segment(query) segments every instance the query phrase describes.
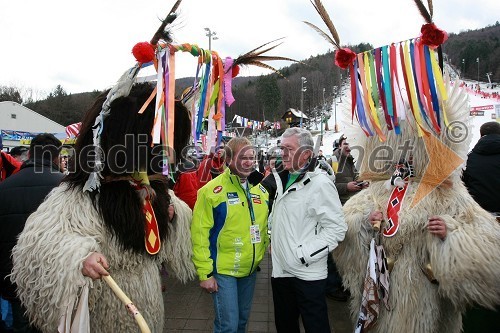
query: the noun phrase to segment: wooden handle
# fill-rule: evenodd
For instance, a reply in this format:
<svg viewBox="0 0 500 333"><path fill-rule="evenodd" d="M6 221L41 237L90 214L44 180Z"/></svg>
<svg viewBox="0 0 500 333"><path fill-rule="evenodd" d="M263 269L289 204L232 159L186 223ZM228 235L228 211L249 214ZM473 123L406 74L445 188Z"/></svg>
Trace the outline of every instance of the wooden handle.
<svg viewBox="0 0 500 333"><path fill-rule="evenodd" d="M372 227L374 231L378 232L380 230L381 222L380 220L375 220L377 221L372 221Z"/></svg>
<svg viewBox="0 0 500 333"><path fill-rule="evenodd" d="M151 333L151 332L145 320L138 310L127 295L123 291L117 284L113 278L110 275L101 277L106 282L116 295L125 305L128 311L132 314L138 325L142 333Z"/></svg>

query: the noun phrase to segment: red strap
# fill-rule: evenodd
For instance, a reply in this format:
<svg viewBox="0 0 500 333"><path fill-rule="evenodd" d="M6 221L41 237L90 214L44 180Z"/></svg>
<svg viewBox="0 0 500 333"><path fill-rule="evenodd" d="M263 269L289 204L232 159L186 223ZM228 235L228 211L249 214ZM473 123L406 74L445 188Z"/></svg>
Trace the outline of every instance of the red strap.
<svg viewBox="0 0 500 333"><path fill-rule="evenodd" d="M391 237L395 235L399 228L399 212L402 206L402 203L408 187L408 183L403 187L398 187L394 188L389 199L387 206L387 212L388 226L384 229L383 233L385 237Z"/></svg>
<svg viewBox="0 0 500 333"><path fill-rule="evenodd" d="M161 244L158 225L154 210L150 201L151 196L147 187L143 186L137 182L133 182L132 187L136 190L147 190L147 195L144 201L143 210L144 215L146 220L145 227L145 246L148 253L152 255L156 254L160 251Z"/></svg>
<svg viewBox="0 0 500 333"><path fill-rule="evenodd" d="M145 229L145 243L147 252L152 255L156 254L159 252L161 245L158 225L153 208L149 200L145 200L144 206L143 207L143 211L145 215L146 220Z"/></svg>

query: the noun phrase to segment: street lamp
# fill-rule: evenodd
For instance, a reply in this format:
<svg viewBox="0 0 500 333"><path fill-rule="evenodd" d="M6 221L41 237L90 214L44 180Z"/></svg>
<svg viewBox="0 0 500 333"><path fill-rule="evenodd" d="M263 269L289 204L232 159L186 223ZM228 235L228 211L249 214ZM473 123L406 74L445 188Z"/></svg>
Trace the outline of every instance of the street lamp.
<svg viewBox="0 0 500 333"><path fill-rule="evenodd" d="M307 91L307 88L304 86L307 81L305 77L301 77L301 101L300 120L300 128L302 128L303 112L303 96L305 91Z"/></svg>
<svg viewBox="0 0 500 333"><path fill-rule="evenodd" d="M339 85L340 89L338 90L342 90L342 73L340 74ZM340 96L339 102L342 102L342 94L340 94L339 98Z"/></svg>
<svg viewBox="0 0 500 333"><path fill-rule="evenodd" d="M462 69L463 67L462 73L462 77L466 76L465 75L465 59L462 59Z"/></svg>
<svg viewBox="0 0 500 333"><path fill-rule="evenodd" d="M213 40L217 40L218 38L215 31L212 32L211 29L207 28L204 28L207 33L206 34L206 35L209 39L209 50L211 50L211 41Z"/></svg>
<svg viewBox="0 0 500 333"><path fill-rule="evenodd" d="M479 57L477 57L476 61L478 65L477 73L477 77L478 89L479 87L479 63L480 65Z"/></svg>
<svg viewBox="0 0 500 333"><path fill-rule="evenodd" d="M324 111L326 108L325 97L325 93L326 89L324 87L323 89L323 107L321 108L320 117L320 121L321 137L321 141L323 137L323 119Z"/></svg>
<svg viewBox="0 0 500 333"><path fill-rule="evenodd" d="M338 133L337 113L336 111L337 99L338 88L339 87L335 86L333 88L334 109L334 132L337 133Z"/></svg>

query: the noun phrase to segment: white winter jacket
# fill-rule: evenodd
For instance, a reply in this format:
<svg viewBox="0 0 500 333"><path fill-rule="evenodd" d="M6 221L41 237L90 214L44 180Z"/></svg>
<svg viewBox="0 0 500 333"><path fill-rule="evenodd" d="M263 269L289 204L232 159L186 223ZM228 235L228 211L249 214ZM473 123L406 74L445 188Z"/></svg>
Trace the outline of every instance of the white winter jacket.
<svg viewBox="0 0 500 333"><path fill-rule="evenodd" d="M271 233L272 261L273 266L272 277L296 277L300 279L309 281L325 279L327 275L327 256L344 238L347 229L341 205L335 185L324 173L317 169L313 172L307 172L302 179L293 184L283 193L283 186L280 178L276 170L272 170L277 184L276 196L269 220Z"/></svg>

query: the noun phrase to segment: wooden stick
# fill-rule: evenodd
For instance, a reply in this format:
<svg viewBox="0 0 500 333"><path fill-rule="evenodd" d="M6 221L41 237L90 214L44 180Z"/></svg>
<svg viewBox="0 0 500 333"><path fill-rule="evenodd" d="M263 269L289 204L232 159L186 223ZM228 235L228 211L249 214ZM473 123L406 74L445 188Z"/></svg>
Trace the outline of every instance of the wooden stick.
<svg viewBox="0 0 500 333"><path fill-rule="evenodd" d="M117 284L113 278L109 275L107 276L102 276L102 279L106 282L116 295L125 305L128 311L132 314L138 325L142 333L151 333L151 332L144 318L130 299Z"/></svg>

